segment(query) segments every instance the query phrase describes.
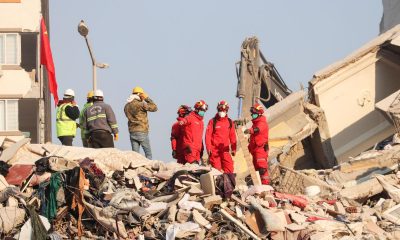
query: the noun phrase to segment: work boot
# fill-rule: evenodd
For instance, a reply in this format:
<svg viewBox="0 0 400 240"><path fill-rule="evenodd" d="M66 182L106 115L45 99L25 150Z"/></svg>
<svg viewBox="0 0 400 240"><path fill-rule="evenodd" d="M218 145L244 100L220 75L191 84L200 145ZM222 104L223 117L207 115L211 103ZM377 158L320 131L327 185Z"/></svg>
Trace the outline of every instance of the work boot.
<svg viewBox="0 0 400 240"><path fill-rule="evenodd" d="M259 172L260 173L261 183L264 185L270 185L270 179L269 174L267 169L260 169Z"/></svg>

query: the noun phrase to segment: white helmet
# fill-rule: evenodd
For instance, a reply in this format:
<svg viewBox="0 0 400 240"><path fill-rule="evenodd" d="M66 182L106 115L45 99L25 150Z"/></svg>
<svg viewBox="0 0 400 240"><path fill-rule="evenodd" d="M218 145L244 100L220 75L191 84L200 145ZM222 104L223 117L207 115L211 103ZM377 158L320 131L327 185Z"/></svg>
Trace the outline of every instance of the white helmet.
<svg viewBox="0 0 400 240"><path fill-rule="evenodd" d="M74 91L71 89L67 89L66 91L65 89L64 96L68 96L66 97L70 96L74 97L75 95Z"/></svg>
<svg viewBox="0 0 400 240"><path fill-rule="evenodd" d="M103 91L98 89L94 91L94 97L104 97Z"/></svg>

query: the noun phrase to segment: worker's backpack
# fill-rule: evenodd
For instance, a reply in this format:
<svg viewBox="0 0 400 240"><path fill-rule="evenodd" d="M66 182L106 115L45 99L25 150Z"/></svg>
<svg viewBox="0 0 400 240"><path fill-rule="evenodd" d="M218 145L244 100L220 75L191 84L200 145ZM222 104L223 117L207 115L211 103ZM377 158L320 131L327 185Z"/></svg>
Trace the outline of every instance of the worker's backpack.
<svg viewBox="0 0 400 240"><path fill-rule="evenodd" d="M215 129L217 121L216 117L214 117L213 120L213 133L215 133ZM229 125L229 129L231 129L233 125L233 121L228 117Z"/></svg>

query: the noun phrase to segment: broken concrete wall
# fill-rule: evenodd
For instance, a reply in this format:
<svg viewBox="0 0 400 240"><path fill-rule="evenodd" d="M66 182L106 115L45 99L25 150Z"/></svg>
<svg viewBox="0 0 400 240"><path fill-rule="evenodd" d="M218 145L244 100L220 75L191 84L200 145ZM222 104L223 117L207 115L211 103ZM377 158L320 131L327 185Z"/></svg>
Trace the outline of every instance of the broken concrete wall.
<svg viewBox="0 0 400 240"><path fill-rule="evenodd" d="M284 164L289 167L295 167L299 169L312 167L316 167L309 141L305 139L310 136L315 130L317 127L317 123L306 114L304 108L306 92L302 90L291 94L281 101L276 103L265 111L264 115L265 115L268 121L269 129L269 159L277 158ZM246 128L251 127L251 122L248 122ZM237 156L235 162L240 161Z"/></svg>
<svg viewBox="0 0 400 240"><path fill-rule="evenodd" d="M400 27L398 26L393 29L380 36L364 46L360 49L343 60L338 62L315 74L313 78L310 82L310 86L312 103L323 109L323 113L327 124L326 129L328 133L329 140L336 158L339 163L345 161L350 157L353 157L373 146L374 144L383 140L394 133L394 129L391 123L374 105L400 88L400 82L397 77L400 73L400 69L398 63L400 57L397 46L389 43L393 40L397 40L400 32Z"/></svg>

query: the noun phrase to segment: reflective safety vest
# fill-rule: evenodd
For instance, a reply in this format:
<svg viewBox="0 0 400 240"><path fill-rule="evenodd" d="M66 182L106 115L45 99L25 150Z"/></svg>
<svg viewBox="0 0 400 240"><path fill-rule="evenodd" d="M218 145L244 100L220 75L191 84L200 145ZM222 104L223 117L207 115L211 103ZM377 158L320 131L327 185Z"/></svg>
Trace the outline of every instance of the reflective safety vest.
<svg viewBox="0 0 400 240"><path fill-rule="evenodd" d="M86 120L84 116L84 114L87 108L93 105L93 102L90 102L85 104L80 112L79 121L80 126L81 130L81 137L82 139L86 139L86 134L88 133L86 129L85 128L85 124Z"/></svg>
<svg viewBox="0 0 400 240"><path fill-rule="evenodd" d="M76 134L76 122L68 117L66 114L65 110L67 106L72 106L72 104L70 103L66 103L64 104L63 104L57 108L56 119L56 121L57 137L64 136L75 136Z"/></svg>

